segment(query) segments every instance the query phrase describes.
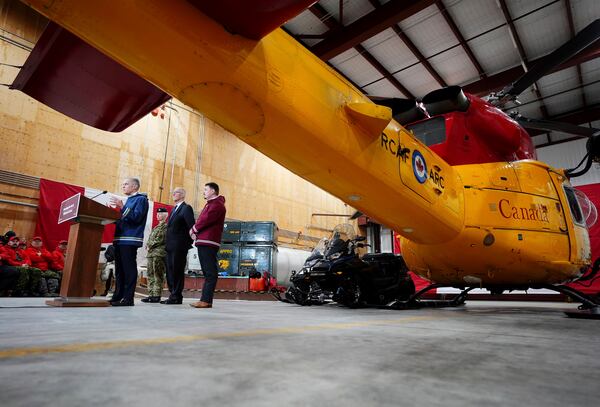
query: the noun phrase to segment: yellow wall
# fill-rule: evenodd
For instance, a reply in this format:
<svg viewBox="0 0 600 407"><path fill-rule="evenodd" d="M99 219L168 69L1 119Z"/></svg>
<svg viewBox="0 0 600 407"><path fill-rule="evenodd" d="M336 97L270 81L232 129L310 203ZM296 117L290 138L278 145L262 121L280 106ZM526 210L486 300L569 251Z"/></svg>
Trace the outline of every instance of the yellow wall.
<svg viewBox="0 0 600 407"><path fill-rule="evenodd" d="M351 214L353 210L336 198L300 178L240 141L214 123L175 100L163 119L149 115L121 133L104 132L81 124L39 103L20 92L0 86L0 169L95 188L118 192L122 177L137 176L142 180L142 189L152 200L168 202L171 188L182 185L188 192L187 200L197 210L202 207L202 184L211 181L218 182L227 201L228 218L243 220L273 220L283 229L317 237L345 219L333 217L314 217L313 213ZM30 49L42 33L45 19L15 0L0 0L0 23L2 39L0 43L0 63L19 65L24 64L29 52L10 42L12 40ZM0 225L4 228L24 228L19 232L26 235L33 228L32 209L3 205L0 209ZM0 83L11 83L18 72L15 68L0 66ZM0 183L0 198L6 199L10 186Z"/></svg>

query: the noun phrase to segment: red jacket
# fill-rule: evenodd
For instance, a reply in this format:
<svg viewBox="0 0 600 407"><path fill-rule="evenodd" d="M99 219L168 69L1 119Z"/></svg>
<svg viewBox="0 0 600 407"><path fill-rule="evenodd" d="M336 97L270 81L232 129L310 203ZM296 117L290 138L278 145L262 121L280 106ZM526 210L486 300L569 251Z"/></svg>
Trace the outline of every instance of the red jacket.
<svg viewBox="0 0 600 407"><path fill-rule="evenodd" d="M54 260L53 255L49 251L44 248L38 248L30 247L25 251L31 262L33 267L35 267L43 271L47 271L50 265Z"/></svg>
<svg viewBox="0 0 600 407"><path fill-rule="evenodd" d="M53 260L50 265L52 270L61 271L64 269L64 253L57 248L52 252Z"/></svg>
<svg viewBox="0 0 600 407"><path fill-rule="evenodd" d="M222 195L208 201L199 216L192 230L196 235L195 246L212 246L219 247L221 240L223 230L226 211L225 205L225 199Z"/></svg>
<svg viewBox="0 0 600 407"><path fill-rule="evenodd" d="M2 254L2 258L5 264L12 266L17 266L15 267L26 265L31 265L31 261L25 252L19 249L14 249L9 246L5 246Z"/></svg>

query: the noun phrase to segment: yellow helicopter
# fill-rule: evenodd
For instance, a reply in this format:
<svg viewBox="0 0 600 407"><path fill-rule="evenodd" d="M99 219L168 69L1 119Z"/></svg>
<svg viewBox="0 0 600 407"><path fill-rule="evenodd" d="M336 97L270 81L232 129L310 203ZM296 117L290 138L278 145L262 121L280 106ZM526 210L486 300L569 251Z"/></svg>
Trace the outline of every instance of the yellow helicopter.
<svg viewBox="0 0 600 407"><path fill-rule="evenodd" d="M400 233L403 255L410 270L440 285L464 288L481 287L494 291L546 287L565 292L561 283L577 278L590 266L591 258L586 218L592 211L590 202L573 190L564 171L531 159L459 165L451 165L392 117L396 114L392 108L375 103L278 27L314 1L283 1L275 16L271 15L268 24L253 18L246 9L263 7L239 1L210 2L175 0L166 2L158 0L112 2L110 8L103 2L71 0L26 0L25 3L129 70L168 94L197 109L245 142L300 176ZM599 306L587 297L568 292L598 314ZM245 25L227 12L236 7L249 16Z"/></svg>

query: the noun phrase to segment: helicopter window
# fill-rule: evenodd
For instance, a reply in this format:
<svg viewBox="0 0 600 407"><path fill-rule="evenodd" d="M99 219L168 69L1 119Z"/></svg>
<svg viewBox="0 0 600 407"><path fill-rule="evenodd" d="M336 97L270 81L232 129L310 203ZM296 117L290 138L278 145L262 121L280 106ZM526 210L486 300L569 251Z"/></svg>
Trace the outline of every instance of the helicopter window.
<svg viewBox="0 0 600 407"><path fill-rule="evenodd" d="M570 188L574 195L576 199L580 209L582 215L583 221L588 228L590 228L597 222L598 216L597 209L595 205L588 197L585 193L580 190L574 188Z"/></svg>
<svg viewBox="0 0 600 407"><path fill-rule="evenodd" d="M577 224L582 225L584 224L584 220L582 212L580 206L573 188L567 187L565 186L564 188L574 222Z"/></svg>
<svg viewBox="0 0 600 407"><path fill-rule="evenodd" d="M415 136L426 145L429 146L441 143L446 140L445 117L435 117L421 122L405 126L408 130L412 131Z"/></svg>

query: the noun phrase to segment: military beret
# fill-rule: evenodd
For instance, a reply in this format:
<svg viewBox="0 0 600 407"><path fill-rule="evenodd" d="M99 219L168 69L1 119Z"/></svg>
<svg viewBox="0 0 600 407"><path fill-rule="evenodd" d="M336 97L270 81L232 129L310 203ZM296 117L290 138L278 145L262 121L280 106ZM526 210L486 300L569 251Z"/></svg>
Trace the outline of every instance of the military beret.
<svg viewBox="0 0 600 407"><path fill-rule="evenodd" d="M163 207L157 209L157 213L164 213L168 212L166 208L161 208Z"/></svg>

